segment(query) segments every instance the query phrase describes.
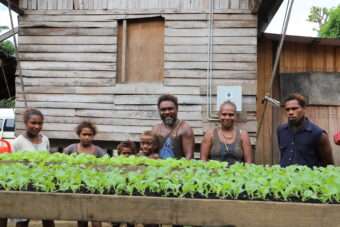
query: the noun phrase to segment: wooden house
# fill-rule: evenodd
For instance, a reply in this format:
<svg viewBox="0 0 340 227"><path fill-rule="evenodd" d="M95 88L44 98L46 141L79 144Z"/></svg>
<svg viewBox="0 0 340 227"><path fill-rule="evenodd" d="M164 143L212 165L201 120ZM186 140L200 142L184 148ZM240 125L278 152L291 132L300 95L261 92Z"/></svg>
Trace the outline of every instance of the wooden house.
<svg viewBox="0 0 340 227"><path fill-rule="evenodd" d="M262 32L283 0L268 1L252 0L16 0L12 0L13 6L23 12L19 17L19 56L28 106L39 108L45 115L44 133L53 141L77 138L74 129L78 123L88 118L97 124L99 132L96 139L102 141L119 141L129 139L137 141L140 133L151 128L159 119L156 102L160 94L169 93L176 95L179 100L179 118L187 120L194 130L198 144L206 128L214 124L216 85L236 85L242 87L242 111L239 115L239 125L247 129L254 140L256 132L257 44L258 34ZM18 132L24 129L22 114L25 108L23 91L18 85L16 91L17 128ZM206 104L211 92L211 105ZM0 1L7 4L6 0Z"/></svg>

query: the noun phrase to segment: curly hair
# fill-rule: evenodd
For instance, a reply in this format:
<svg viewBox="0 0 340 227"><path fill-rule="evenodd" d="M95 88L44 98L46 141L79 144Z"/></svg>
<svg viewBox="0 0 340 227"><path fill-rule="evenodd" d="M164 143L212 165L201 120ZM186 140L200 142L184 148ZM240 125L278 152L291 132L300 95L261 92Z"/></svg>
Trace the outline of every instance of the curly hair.
<svg viewBox="0 0 340 227"><path fill-rule="evenodd" d="M80 136L80 134L82 130L82 129L87 128L91 129L91 130L93 133L93 135L96 135L97 131L95 124L89 121L84 121L82 122L77 126L75 130L78 136Z"/></svg>
<svg viewBox="0 0 340 227"><path fill-rule="evenodd" d="M178 100L176 96L169 94L163 94L165 95L161 95L158 99L157 103L158 107L159 110L160 106L160 103L164 101L170 101L174 103L176 107L177 110L178 108Z"/></svg>

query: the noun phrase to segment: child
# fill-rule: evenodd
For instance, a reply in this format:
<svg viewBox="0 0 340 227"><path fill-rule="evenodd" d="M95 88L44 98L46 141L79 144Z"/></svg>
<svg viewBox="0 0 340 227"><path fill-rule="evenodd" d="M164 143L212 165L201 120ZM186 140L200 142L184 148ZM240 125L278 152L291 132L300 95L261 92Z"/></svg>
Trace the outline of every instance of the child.
<svg viewBox="0 0 340 227"><path fill-rule="evenodd" d="M32 109L27 109L24 113L25 132L17 137L13 142L13 152L20 151L28 151L45 152L49 152L50 146L49 139L45 135L41 134L41 132L44 120L44 116L39 110L30 108ZM29 219L17 219L16 222L16 227L28 227L29 223ZM53 220L42 220L43 227L54 227L55 225Z"/></svg>
<svg viewBox="0 0 340 227"><path fill-rule="evenodd" d="M103 149L98 146L93 144L93 141L95 136L97 132L96 126L91 122L87 121L83 121L77 126L75 130L79 138L79 143L75 143L68 146L64 149L64 153L67 154L77 153L78 154L82 153L89 154L93 155L99 158L105 155L106 155L106 153ZM78 221L77 224L78 227L88 227L88 222L86 221ZM93 221L92 222L92 227L100 227L102 226L101 222Z"/></svg>
<svg viewBox="0 0 340 227"><path fill-rule="evenodd" d="M136 149L135 144L131 141L128 140L128 141L121 142L117 147L117 149L118 155L122 155L126 156L135 155L136 153Z"/></svg>
<svg viewBox="0 0 340 227"><path fill-rule="evenodd" d="M38 110L36 109L27 109L24 113L24 120L25 128L26 128L25 132L17 137L13 142L13 150L14 152L19 151L42 151L49 152L50 146L49 139L44 135L40 133L42 129L44 118L43 114Z"/></svg>
<svg viewBox="0 0 340 227"><path fill-rule="evenodd" d="M68 154L77 153L83 153L95 155L97 157L101 157L105 155L106 155L106 153L102 148L98 146L93 144L93 141L95 136L97 132L96 126L91 122L87 121L83 121L77 126L76 131L77 134L79 138L79 143L75 143L70 145L64 149L64 153Z"/></svg>
<svg viewBox="0 0 340 227"><path fill-rule="evenodd" d="M158 155L160 145L159 142L158 137L150 131L146 131L141 135L140 140L140 150L139 155L141 156L145 156L154 159L159 159L159 153Z"/></svg>

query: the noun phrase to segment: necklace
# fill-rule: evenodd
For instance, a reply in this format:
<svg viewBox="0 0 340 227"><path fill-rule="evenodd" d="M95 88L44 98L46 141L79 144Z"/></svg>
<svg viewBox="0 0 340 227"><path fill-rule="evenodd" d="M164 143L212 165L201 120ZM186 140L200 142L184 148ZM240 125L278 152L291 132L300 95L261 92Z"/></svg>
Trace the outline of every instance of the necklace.
<svg viewBox="0 0 340 227"><path fill-rule="evenodd" d="M228 144L224 143L225 149L226 149L226 153L227 153L231 152L229 150Z"/></svg>
<svg viewBox="0 0 340 227"><path fill-rule="evenodd" d="M225 140L226 141L227 141L234 138L234 134L233 132L231 136L227 136L224 134L222 129L221 128L221 133L223 137ZM230 151L229 146L231 145L227 143L223 143L227 153L231 152Z"/></svg>
<svg viewBox="0 0 340 227"><path fill-rule="evenodd" d="M231 136L227 136L224 134L222 129L221 128L221 133L224 139L227 141L234 138L234 132L233 130Z"/></svg>

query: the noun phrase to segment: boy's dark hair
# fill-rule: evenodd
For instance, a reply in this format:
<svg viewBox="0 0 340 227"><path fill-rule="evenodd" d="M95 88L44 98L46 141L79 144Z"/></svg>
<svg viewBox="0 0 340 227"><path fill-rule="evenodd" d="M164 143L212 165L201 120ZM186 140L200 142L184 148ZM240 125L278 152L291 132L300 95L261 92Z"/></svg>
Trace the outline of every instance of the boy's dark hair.
<svg viewBox="0 0 340 227"><path fill-rule="evenodd" d="M146 131L145 131L141 134L141 138L143 136L148 136L152 137L153 141L153 151L151 152L155 153L158 153L160 148L160 144L159 137L154 133L150 130Z"/></svg>
<svg viewBox="0 0 340 227"><path fill-rule="evenodd" d="M120 155L122 151L123 148L130 148L132 152L132 154L136 154L136 148L135 143L129 140L128 141L124 141L119 143L117 147L118 156L119 155Z"/></svg>
<svg viewBox="0 0 340 227"><path fill-rule="evenodd" d="M41 117L44 122L44 117L42 113L37 109L31 108L29 108L25 110L23 117L24 123L27 123L32 116L37 115Z"/></svg>
<svg viewBox="0 0 340 227"><path fill-rule="evenodd" d="M174 103L176 107L177 110L178 108L178 100L176 96L169 94L163 94L165 95L161 95L158 99L157 106L158 104L158 110L160 107L160 103L164 101L170 101Z"/></svg>
<svg viewBox="0 0 340 227"><path fill-rule="evenodd" d="M304 96L298 93L292 93L288 95L284 100L284 105L289 101L293 100L297 100L300 106L304 108L306 106L306 102Z"/></svg>
<svg viewBox="0 0 340 227"><path fill-rule="evenodd" d="M89 121L84 121L80 123L76 128L76 132L79 137L80 135L80 134L82 130L82 129L87 128L91 129L91 130L93 133L93 135L96 135L97 131L95 124Z"/></svg>

